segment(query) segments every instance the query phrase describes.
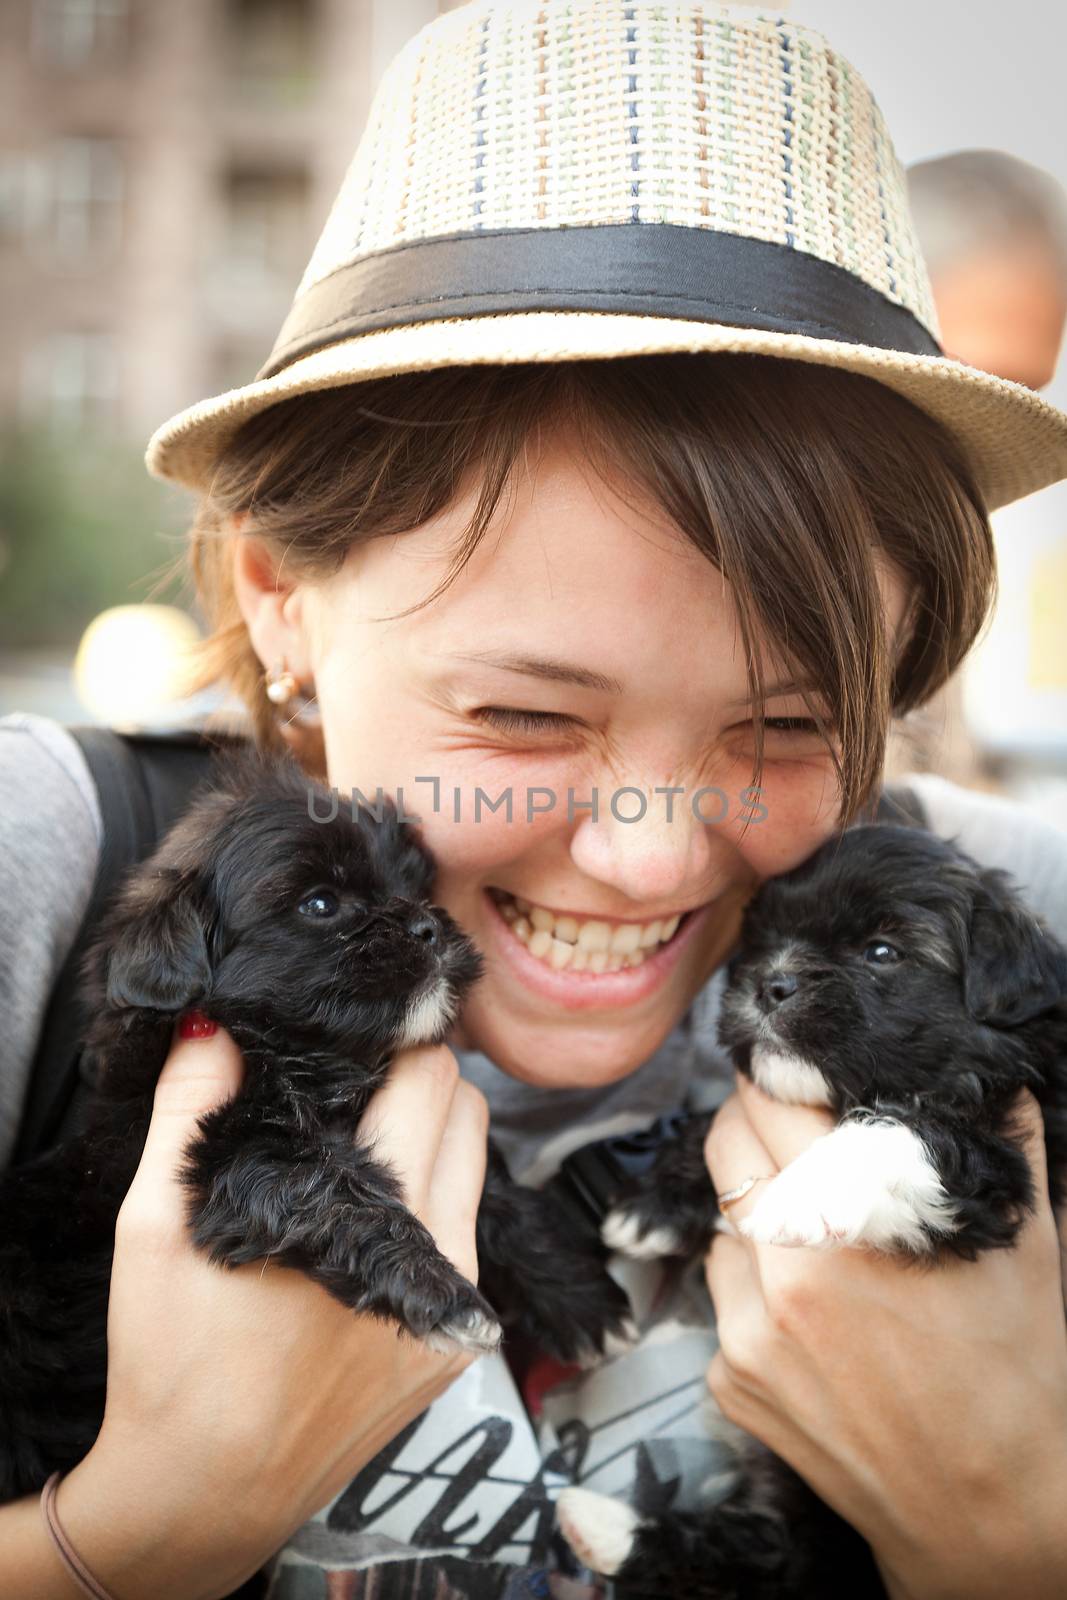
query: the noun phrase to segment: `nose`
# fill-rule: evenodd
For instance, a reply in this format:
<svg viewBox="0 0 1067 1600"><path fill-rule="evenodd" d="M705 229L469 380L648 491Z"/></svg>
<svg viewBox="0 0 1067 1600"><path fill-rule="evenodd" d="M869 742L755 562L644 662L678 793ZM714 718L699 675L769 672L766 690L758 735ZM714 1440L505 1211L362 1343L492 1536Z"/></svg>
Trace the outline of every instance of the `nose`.
<svg viewBox="0 0 1067 1600"><path fill-rule="evenodd" d="M440 924L436 916L430 911L423 910L415 914L407 925L407 933L413 938L431 946L437 943L441 934Z"/></svg>
<svg viewBox="0 0 1067 1600"><path fill-rule="evenodd" d="M712 840L711 835L721 831L698 821L678 796L671 805L649 785L645 787L646 807L643 815L638 814L636 796L624 795L618 806L634 807L634 820L625 821L613 814L603 795L611 788L600 790L599 816L583 818L571 837L570 852L573 861L585 877L606 884L634 902L668 903L694 899L694 889L704 892L715 875L716 853L725 854L725 848Z"/></svg>
<svg viewBox="0 0 1067 1600"><path fill-rule="evenodd" d="M794 975L780 970L774 970L759 982L757 994L763 1009L770 1011L774 1009L797 991L798 981Z"/></svg>

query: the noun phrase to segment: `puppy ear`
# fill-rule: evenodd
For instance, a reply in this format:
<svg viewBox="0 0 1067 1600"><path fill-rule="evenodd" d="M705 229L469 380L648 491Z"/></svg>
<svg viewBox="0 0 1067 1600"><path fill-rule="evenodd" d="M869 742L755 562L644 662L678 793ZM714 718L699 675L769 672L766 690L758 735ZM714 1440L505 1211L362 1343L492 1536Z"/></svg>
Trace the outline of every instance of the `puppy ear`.
<svg viewBox="0 0 1067 1600"><path fill-rule="evenodd" d="M141 1007L179 1013L209 993L213 975L208 920L199 897L172 872L163 871L152 887L151 900L136 909L124 926L108 962L107 1002L117 1008Z"/></svg>
<svg viewBox="0 0 1067 1600"><path fill-rule="evenodd" d="M995 869L982 873L969 928L969 950L964 979L964 997L969 1013L977 1020L994 1026L1013 1027L1033 1019L1067 997L1067 952L1034 915L1018 903L1007 875Z"/></svg>

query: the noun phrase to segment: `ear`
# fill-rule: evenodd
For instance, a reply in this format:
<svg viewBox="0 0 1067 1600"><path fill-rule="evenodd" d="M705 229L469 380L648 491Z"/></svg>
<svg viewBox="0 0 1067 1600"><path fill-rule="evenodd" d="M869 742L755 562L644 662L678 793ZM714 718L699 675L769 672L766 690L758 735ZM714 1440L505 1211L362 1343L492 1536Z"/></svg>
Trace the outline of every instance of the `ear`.
<svg viewBox="0 0 1067 1600"><path fill-rule="evenodd" d="M146 1008L177 1013L205 997L210 991L213 975L208 922L198 898L188 886L176 888L172 878L161 891L155 888L152 903L130 919L121 934L108 963L107 1003L117 1008Z"/></svg>
<svg viewBox="0 0 1067 1600"><path fill-rule="evenodd" d="M284 560L273 554L267 544L250 532L239 532L244 520L243 514L241 522L234 525L232 568L234 595L254 650L262 663L269 668L284 657L288 667L302 686L309 686L313 681L312 659L309 647L309 619L305 614L309 598L307 587L287 577Z"/></svg>
<svg viewBox="0 0 1067 1600"><path fill-rule="evenodd" d="M1044 925L1018 902L1006 874L994 869L982 874L975 898L969 932L969 951L964 978L964 996L968 1011L976 1020L1000 1027L1013 1027L1033 1019L1067 997L1067 953Z"/></svg>

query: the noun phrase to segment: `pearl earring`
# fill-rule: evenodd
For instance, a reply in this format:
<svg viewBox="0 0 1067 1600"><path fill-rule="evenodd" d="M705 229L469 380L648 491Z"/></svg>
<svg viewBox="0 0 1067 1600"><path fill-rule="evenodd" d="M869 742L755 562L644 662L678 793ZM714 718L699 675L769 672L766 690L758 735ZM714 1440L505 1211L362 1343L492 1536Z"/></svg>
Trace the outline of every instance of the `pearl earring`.
<svg viewBox="0 0 1067 1600"><path fill-rule="evenodd" d="M274 704L283 705L289 701L297 691L298 686L296 678L286 667L284 657L280 665L264 675L266 697Z"/></svg>

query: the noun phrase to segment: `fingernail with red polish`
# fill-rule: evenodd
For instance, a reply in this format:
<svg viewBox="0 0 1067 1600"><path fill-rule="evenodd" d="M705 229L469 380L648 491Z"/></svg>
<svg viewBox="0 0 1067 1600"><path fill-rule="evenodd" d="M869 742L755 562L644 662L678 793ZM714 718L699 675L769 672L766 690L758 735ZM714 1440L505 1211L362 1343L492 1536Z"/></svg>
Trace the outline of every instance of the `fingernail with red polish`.
<svg viewBox="0 0 1067 1600"><path fill-rule="evenodd" d="M217 1030L217 1024L199 1011L193 1010L186 1013L181 1017L178 1028L178 1036L183 1039L202 1038L211 1037Z"/></svg>

